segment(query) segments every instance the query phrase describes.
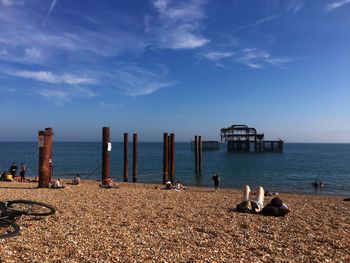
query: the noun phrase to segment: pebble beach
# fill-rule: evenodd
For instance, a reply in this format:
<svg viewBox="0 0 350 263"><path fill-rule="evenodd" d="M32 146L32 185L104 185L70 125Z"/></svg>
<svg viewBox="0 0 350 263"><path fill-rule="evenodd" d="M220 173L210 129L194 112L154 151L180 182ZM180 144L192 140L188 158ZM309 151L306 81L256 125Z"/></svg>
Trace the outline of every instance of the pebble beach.
<svg viewBox="0 0 350 263"><path fill-rule="evenodd" d="M78 186L70 185L63 189L38 189L36 183L14 183L0 182L0 200L27 199L48 203L55 207L57 211L54 215L43 218L33 218L22 216L17 222L22 228L19 236L0 240L0 262L350 262L350 202L343 201L343 197L318 195L286 194L281 192L279 195L293 211L284 217L267 217L256 214L244 214L234 211L235 205L241 201L241 191L233 189L221 189L217 192L211 188L202 188L190 187L184 191L171 191L159 190L163 185L147 184L120 183L120 189L102 189L98 187L99 182L85 180ZM273 197L265 197L266 204Z"/></svg>

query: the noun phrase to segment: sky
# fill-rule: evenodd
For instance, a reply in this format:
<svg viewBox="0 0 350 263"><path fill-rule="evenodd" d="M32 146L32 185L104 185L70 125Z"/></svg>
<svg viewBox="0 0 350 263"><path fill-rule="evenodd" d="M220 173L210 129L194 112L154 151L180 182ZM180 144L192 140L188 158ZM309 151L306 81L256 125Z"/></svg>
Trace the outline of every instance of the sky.
<svg viewBox="0 0 350 263"><path fill-rule="evenodd" d="M0 96L1 100L0 123L0 141L37 141L37 132L47 127L53 127L56 141L101 141L103 126L110 127L111 140L121 141L124 132L139 134L139 141L162 141L163 132L175 133L176 141L189 141L196 135L201 135L204 140L220 140L220 129L235 124L245 124L265 134L266 139L282 138L286 142L350 142L350 0L225 0L221 1L207 0L128 0L74 0L0 0Z"/></svg>

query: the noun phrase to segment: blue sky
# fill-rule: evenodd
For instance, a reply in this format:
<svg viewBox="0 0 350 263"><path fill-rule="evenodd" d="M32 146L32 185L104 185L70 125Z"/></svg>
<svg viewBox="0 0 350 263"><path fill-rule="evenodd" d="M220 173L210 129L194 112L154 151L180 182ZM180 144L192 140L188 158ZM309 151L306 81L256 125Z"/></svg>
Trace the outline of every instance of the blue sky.
<svg viewBox="0 0 350 263"><path fill-rule="evenodd" d="M103 0L60 0L48 1L0 0L0 93L2 108L0 112L0 141L36 140L37 131L46 127L53 127L56 141L100 141L102 126L110 126L112 140L121 140L124 132L137 132L141 141L162 141L162 132L175 132L177 141L188 141L197 133L205 139L219 140L219 129L235 124L246 124L265 134L266 139L282 138L287 142L350 142L350 0L265 0L233 0L229 1L195 0L180 1L170 0L121 1Z"/></svg>

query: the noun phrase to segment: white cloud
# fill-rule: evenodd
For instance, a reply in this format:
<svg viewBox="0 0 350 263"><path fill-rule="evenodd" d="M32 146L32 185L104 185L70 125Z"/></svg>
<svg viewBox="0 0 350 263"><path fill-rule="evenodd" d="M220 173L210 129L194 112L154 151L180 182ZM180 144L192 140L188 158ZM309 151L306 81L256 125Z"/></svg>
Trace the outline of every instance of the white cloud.
<svg viewBox="0 0 350 263"><path fill-rule="evenodd" d="M47 20L54 8L58 0L53 0L51 4L50 8L42 24L42 26L44 26Z"/></svg>
<svg viewBox="0 0 350 263"><path fill-rule="evenodd" d="M34 47L30 48L26 48L25 50L25 53L27 58L35 60L36 59L41 59L42 55L40 50Z"/></svg>
<svg viewBox="0 0 350 263"><path fill-rule="evenodd" d="M114 81L118 87L122 88L128 96L140 96L152 94L160 89L174 85L175 84L167 80L166 81L167 70L164 66L160 66L156 69L151 70L142 68L137 66L129 66L122 68L113 74Z"/></svg>
<svg viewBox="0 0 350 263"><path fill-rule="evenodd" d="M23 5L24 3L23 1L19 0L0 0L0 2L3 6L8 7L9 7L17 5Z"/></svg>
<svg viewBox="0 0 350 263"><path fill-rule="evenodd" d="M337 1L329 4L326 6L326 10L330 12L335 10L336 9L341 7L345 5L350 3L350 0L340 0L342 1Z"/></svg>
<svg viewBox="0 0 350 263"><path fill-rule="evenodd" d="M256 27L260 25L276 19L280 17L283 14L277 14L273 15L267 16L254 22L241 26L234 28L233 31L237 31L248 28Z"/></svg>
<svg viewBox="0 0 350 263"><path fill-rule="evenodd" d="M148 15L145 19L145 24L146 32L151 34L151 38L154 39L155 45L160 48L181 49L194 49L206 45L210 40L201 35L200 30L203 26L202 21L205 16L204 11L204 6L207 1L201 0L180 1L158 0L153 0L151 3L158 12L158 16L153 18Z"/></svg>
<svg viewBox="0 0 350 263"><path fill-rule="evenodd" d="M267 51L261 49L255 48L245 48L240 51L237 55L235 59L236 62L239 63L243 64L247 66L255 69L262 68L268 65L270 65L278 67L282 67L284 63L292 62L293 60L289 58L282 58L274 57Z"/></svg>
<svg viewBox="0 0 350 263"><path fill-rule="evenodd" d="M213 61L217 61L227 58L233 57L234 55L234 53L232 52L209 52L202 55L209 60Z"/></svg>
<svg viewBox="0 0 350 263"><path fill-rule="evenodd" d="M70 102L71 100L69 96L69 93L65 91L60 90L44 89L40 91L39 90L38 94L44 97L49 99L53 99L57 101L56 102L60 103L61 102Z"/></svg>
<svg viewBox="0 0 350 263"><path fill-rule="evenodd" d="M78 75L69 73L65 73L60 75L55 74L49 71L38 71L18 70L5 70L5 71L8 75L25 78L32 79L43 82L45 82L53 84L67 84L71 85L86 84L93 84L97 82L97 80L93 78L91 78L85 75Z"/></svg>

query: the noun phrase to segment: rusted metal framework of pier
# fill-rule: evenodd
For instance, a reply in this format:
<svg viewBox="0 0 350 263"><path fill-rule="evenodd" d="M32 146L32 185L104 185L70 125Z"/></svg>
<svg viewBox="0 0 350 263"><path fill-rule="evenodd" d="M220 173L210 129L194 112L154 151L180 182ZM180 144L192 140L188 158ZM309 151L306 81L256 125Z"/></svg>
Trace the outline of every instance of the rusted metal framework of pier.
<svg viewBox="0 0 350 263"><path fill-rule="evenodd" d="M221 141L227 142L227 150L234 152L283 152L283 142L281 139L275 140L264 140L264 133L258 133L256 129L249 127L245 125L237 125L235 124L229 127L221 129Z"/></svg>

